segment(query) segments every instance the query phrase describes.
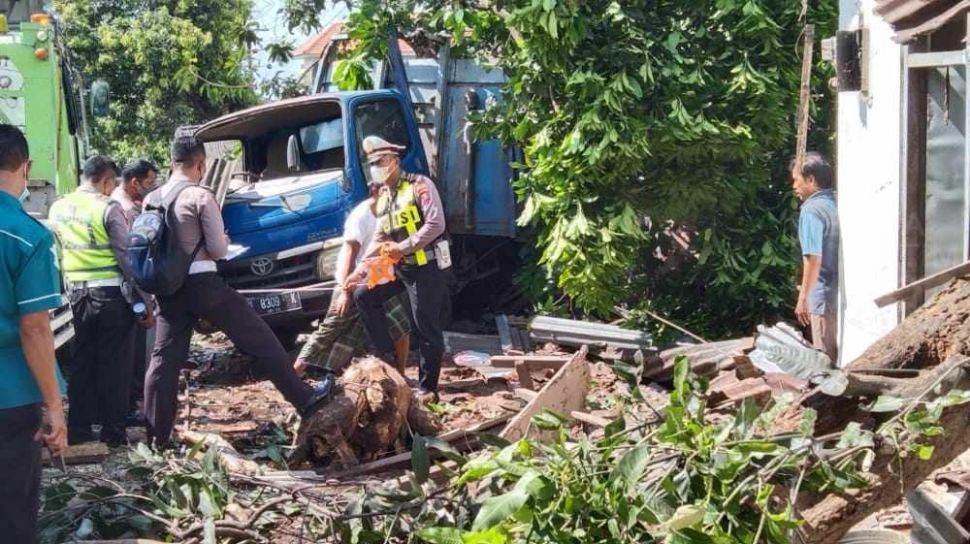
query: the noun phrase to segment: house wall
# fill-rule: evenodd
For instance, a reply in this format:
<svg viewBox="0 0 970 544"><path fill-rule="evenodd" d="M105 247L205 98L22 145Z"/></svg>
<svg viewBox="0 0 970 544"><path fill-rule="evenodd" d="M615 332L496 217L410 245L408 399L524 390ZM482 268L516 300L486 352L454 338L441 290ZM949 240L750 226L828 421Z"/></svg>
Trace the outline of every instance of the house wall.
<svg viewBox="0 0 970 544"><path fill-rule="evenodd" d="M900 275L900 222L901 174L904 162L902 146L902 49L891 39L892 29L873 12L874 0L840 0L840 30L859 29L860 23L869 29L869 93L841 92L838 97L837 171L839 212L842 236L841 365L850 362L866 348L898 323L898 312L895 304L879 310L872 301L875 297L897 288Z"/></svg>

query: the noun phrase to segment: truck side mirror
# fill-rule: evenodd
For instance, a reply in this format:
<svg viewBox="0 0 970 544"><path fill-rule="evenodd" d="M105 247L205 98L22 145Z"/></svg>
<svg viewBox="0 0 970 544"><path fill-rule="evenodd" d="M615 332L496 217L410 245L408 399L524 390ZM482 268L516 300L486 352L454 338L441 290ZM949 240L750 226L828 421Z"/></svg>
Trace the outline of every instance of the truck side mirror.
<svg viewBox="0 0 970 544"><path fill-rule="evenodd" d="M288 139L287 143L286 156L288 169L291 171L299 171L301 166L300 153L296 134L291 134Z"/></svg>
<svg viewBox="0 0 970 544"><path fill-rule="evenodd" d="M110 85L104 80L100 79L92 82L90 90L90 104L92 116L97 117L106 117L110 111L109 97L110 93Z"/></svg>

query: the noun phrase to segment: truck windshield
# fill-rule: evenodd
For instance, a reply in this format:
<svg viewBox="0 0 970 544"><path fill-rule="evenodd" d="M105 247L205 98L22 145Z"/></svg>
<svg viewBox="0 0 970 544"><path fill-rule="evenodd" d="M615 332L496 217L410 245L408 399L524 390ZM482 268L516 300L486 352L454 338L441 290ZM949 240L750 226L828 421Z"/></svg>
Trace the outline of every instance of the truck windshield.
<svg viewBox="0 0 970 544"><path fill-rule="evenodd" d="M342 120L338 118L325 121L315 124L303 127L299 131L300 142L304 153L310 154L317 153L336 148L342 148L344 143L342 124Z"/></svg>

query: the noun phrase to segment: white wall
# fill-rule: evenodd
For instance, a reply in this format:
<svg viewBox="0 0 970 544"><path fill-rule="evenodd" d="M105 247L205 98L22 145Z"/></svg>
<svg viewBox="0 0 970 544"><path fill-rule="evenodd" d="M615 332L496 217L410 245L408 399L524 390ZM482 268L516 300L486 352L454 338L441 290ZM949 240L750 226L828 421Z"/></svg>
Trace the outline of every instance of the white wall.
<svg viewBox="0 0 970 544"><path fill-rule="evenodd" d="M895 304L879 310L873 302L874 298L898 287L899 268L900 180L903 162L901 146L902 111L901 96L901 47L891 40L892 28L873 12L874 0L840 0L840 30L858 29L860 22L870 29L869 94L865 96L858 92L839 92L837 150L838 204L842 233L843 275L841 365L850 362L867 347L897 324L897 310Z"/></svg>

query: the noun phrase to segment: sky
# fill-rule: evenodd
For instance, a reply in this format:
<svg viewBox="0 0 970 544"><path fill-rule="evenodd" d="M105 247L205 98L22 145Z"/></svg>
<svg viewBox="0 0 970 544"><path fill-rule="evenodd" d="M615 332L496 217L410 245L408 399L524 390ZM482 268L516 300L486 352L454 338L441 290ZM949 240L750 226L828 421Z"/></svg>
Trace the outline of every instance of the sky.
<svg viewBox="0 0 970 544"><path fill-rule="evenodd" d="M316 32L308 34L301 32L299 28L292 31L288 29L285 17L281 12L285 0L254 0L253 18L259 22L259 35L263 44L278 41L282 38L290 40L295 48ZM302 63L298 60L292 60L285 65L270 63L265 50L259 50L255 56L258 77L261 81L271 79L281 71L284 75L299 76L302 68ZM346 17L348 12L346 5L342 2L337 2L335 6L325 11L320 18L321 30L335 20L340 20Z"/></svg>

